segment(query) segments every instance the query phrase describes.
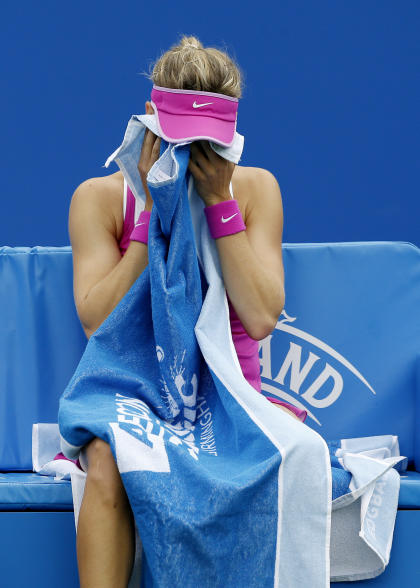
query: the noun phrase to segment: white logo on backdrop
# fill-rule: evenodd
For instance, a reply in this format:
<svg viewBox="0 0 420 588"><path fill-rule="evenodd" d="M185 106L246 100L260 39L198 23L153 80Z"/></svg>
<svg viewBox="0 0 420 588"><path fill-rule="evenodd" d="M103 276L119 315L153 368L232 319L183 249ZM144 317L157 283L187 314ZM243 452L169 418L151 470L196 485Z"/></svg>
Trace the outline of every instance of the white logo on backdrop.
<svg viewBox="0 0 420 588"><path fill-rule="evenodd" d="M309 350L308 358L302 367L302 351L304 347L290 340L289 349L277 374L273 374L271 347L272 334L260 341L261 357L260 361L262 368L261 376L262 382L262 390L296 406L301 409L307 410L308 416L321 426L320 422L311 410L311 407L322 409L330 406L337 401L343 390L343 379L342 374L326 361L322 371L311 384L302 390L312 368L316 362L323 361L318 355ZM287 333L310 344L336 360L345 368L353 374L374 394L377 394L372 387L354 365L338 352L326 343L306 332L291 325L297 317L291 317L283 310L280 316L286 317L277 322L275 329ZM318 398L317 393L321 391L328 380L332 380L333 388L328 394ZM287 392L283 389L285 377L290 371L290 390L294 395ZM272 380L271 384L262 379Z"/></svg>

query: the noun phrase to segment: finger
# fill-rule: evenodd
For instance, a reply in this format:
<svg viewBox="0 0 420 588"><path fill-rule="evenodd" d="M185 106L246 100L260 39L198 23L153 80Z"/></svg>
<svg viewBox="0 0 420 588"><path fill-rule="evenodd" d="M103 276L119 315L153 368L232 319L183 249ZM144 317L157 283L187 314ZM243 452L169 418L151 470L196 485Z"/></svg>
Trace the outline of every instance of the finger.
<svg viewBox="0 0 420 588"><path fill-rule="evenodd" d="M154 141L157 136L151 131L147 128L145 133L140 156L140 161L145 162L146 166L153 155L153 151Z"/></svg>
<svg viewBox="0 0 420 588"><path fill-rule="evenodd" d="M156 135L150 131L151 130L146 127L140 154L138 167L141 174L143 173L143 175L147 173L151 166L150 162L153 156L153 152L154 138L156 138Z"/></svg>
<svg viewBox="0 0 420 588"><path fill-rule="evenodd" d="M192 159L190 159L188 165L188 167L196 180L200 182L205 180L205 176L200 168L196 165Z"/></svg>
<svg viewBox="0 0 420 588"><path fill-rule="evenodd" d="M208 158L209 156L209 149L208 142L204 140L200 140L199 139L198 144L203 154Z"/></svg>
<svg viewBox="0 0 420 588"><path fill-rule="evenodd" d="M159 137L158 136L153 145L152 152L152 159L157 159L159 155L160 151L161 142L161 138Z"/></svg>
<svg viewBox="0 0 420 588"><path fill-rule="evenodd" d="M152 141L153 141L156 136L149 128L146 128L145 136L145 140L147 138L149 142Z"/></svg>
<svg viewBox="0 0 420 588"><path fill-rule="evenodd" d="M146 128L146 131L144 137L143 145L147 151L150 151L151 147L156 136L153 132L149 130L151 129Z"/></svg>
<svg viewBox="0 0 420 588"><path fill-rule="evenodd" d="M204 148L201 140L196 140L198 141L193 142L194 148L195 153L197 153L201 155L203 157L207 159L207 154L205 148Z"/></svg>
<svg viewBox="0 0 420 588"><path fill-rule="evenodd" d="M143 139L143 141L141 149L141 157L143 157L145 153L148 149L148 143L150 143L150 137L149 130L150 129L146 128Z"/></svg>
<svg viewBox="0 0 420 588"><path fill-rule="evenodd" d="M209 172L211 166L209 161L205 155L201 150L197 144L192 143L190 157L196 165L197 165L205 172Z"/></svg>
<svg viewBox="0 0 420 588"><path fill-rule="evenodd" d="M204 140L200 140L199 142L202 149L208 159L213 162L219 159L223 159L220 155L216 153L212 147L211 147L209 142Z"/></svg>

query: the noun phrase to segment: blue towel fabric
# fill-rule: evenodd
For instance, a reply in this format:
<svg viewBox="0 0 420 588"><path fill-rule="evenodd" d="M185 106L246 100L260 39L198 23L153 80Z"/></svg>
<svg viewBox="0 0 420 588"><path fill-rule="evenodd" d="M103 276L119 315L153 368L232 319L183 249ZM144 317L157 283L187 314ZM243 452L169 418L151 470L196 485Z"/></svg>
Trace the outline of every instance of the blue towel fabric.
<svg viewBox="0 0 420 588"><path fill-rule="evenodd" d="M148 174L147 182L154 202L149 225L148 265L129 290L91 337L74 374L60 399L58 419L61 450L67 458L76 459L84 446L96 436L109 443L129 499L142 545L141 586L165 588L170 586L235 587L244 585L261 588L276 586L301 587L309 582L313 588L330 586L330 545L333 511L352 513L337 525L337 544L345 537L348 520L358 521L357 502L365 492L374 500L375 481L390 475L390 497L380 515L393 525L396 510L393 466L403 458L395 456L387 460L352 453L336 455L344 440L328 443L315 431L276 407L246 381L241 370L230 331L228 306L216 244L210 236L203 210L204 204L194 188L193 177L187 169L191 143L174 144L161 141L160 157ZM137 166L146 126L159 135L153 115L132 115L122 145L106 160L117 162L136 198L145 199ZM218 154L237 164L242 153L243 137L237 133L230 149L209 143ZM356 580L362 547L372 551L365 541L350 557L350 564L339 575ZM375 575L379 566L373 564L362 573ZM378 558L385 563L388 544Z"/></svg>

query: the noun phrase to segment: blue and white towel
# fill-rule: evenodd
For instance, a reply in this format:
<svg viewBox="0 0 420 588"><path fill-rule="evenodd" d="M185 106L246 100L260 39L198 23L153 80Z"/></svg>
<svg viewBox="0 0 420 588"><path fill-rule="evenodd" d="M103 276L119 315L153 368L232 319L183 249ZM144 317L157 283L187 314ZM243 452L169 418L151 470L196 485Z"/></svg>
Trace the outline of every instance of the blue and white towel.
<svg viewBox="0 0 420 588"><path fill-rule="evenodd" d="M389 562L400 486L400 472L406 471L408 459L400 455L398 437L391 435L376 436L328 441L331 458L333 489L331 536L331 581L353 581L372 578L382 573Z"/></svg>
<svg viewBox="0 0 420 588"><path fill-rule="evenodd" d="M390 435L377 436L329 441L332 471L332 533L330 553L331 557L330 581L355 581L374 577L383 572L389 561L395 520L396 505L398 500L400 477L395 472L405 473L408 459L399 455L398 437ZM69 461L53 459L60 449L60 436L58 424L33 424L33 470L43 475L54 476L55 480L71 480L72 488L76 530L80 507L83 497L86 474ZM134 567L136 575L132 575L129 588L139 587L142 550L141 541L136 527L136 559Z"/></svg>
<svg viewBox="0 0 420 588"><path fill-rule="evenodd" d="M154 203L149 226L148 265L127 293L91 337L76 370L60 399L58 423L62 453L74 460L88 442L96 436L109 443L130 502L136 524L136 559L129 587L139 586L139 549L142 545L142 588L155 586L250 587L328 587L330 582L330 532L336 533L338 544L346 537L348 521L360 524L360 509L356 513L358 494L371 497L361 505L367 522L370 506L385 479L380 533L372 541L366 521L362 545L378 554L364 577L371 577L381 572L377 558L386 566L396 509L398 472L392 466L404 459L395 455L383 458L350 452L339 442L328 445L318 433L272 404L246 381L241 370L230 331L228 305L216 245L210 236L203 209L204 203L195 190L192 175L187 171L190 143L171 144L162 140L160 157L148 174L148 184ZM135 115L130 119L122 144L105 162L116 161L136 198L145 199L137 166L146 126L158 135L153 115ZM365 560L359 545L333 579L356 579ZM239 162L244 139L237 133L233 146L226 149L211 143L214 150L234 163ZM337 520L336 529L331 523L334 512L349 512L349 516ZM73 492L76 517L82 496L82 491ZM350 465L351 477L344 479L341 475ZM83 472L71 475L72 482L83 476Z"/></svg>

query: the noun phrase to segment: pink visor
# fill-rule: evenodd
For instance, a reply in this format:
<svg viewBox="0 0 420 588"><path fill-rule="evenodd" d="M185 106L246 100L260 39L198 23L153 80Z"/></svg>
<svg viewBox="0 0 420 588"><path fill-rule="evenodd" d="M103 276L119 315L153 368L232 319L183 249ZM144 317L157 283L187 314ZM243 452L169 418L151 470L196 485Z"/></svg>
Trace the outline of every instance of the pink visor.
<svg viewBox="0 0 420 588"><path fill-rule="evenodd" d="M226 147L231 146L235 138L238 103L238 98L227 96L223 94L209 92L167 88L153 85L151 96L151 101L157 120L158 127L162 137L170 143L177 143L202 139L212 141Z"/></svg>

